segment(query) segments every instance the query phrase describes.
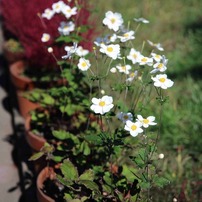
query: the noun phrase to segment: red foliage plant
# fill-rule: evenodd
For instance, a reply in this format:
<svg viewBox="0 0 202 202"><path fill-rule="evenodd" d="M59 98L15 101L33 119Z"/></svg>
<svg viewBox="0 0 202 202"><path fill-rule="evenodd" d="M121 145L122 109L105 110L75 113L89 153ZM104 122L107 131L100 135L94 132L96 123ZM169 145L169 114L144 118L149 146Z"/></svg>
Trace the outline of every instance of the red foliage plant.
<svg viewBox="0 0 202 202"><path fill-rule="evenodd" d="M55 39L60 36L58 29L61 21L65 21L65 17L61 15L55 15L51 20L43 19L39 16L44 12L45 9L49 8L51 9L53 3L58 2L58 0L0 0L0 9L2 17L3 23L3 27L16 37L23 46L25 50L25 54L31 68L52 68L56 66L56 62L52 55L47 51L47 47L52 46L54 54L60 61L62 55L67 54L64 50L64 45L70 45L68 44L64 44L60 45L55 43ZM91 10L90 12L91 7L86 0L73 0L70 2L63 0L65 4L67 4L73 7L76 1L81 8L77 14L73 18L77 27L81 25L87 25L88 27L87 31L81 34L84 39L80 45L89 50L93 49L92 48L92 40L95 34L94 23L90 20ZM52 39L45 46L41 39L43 33L49 33Z"/></svg>

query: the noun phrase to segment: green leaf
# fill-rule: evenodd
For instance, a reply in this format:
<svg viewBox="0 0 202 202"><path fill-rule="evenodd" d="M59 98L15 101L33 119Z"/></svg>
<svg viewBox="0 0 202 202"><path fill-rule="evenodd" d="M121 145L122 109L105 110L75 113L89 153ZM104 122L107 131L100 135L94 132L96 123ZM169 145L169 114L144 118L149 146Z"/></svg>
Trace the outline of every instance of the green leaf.
<svg viewBox="0 0 202 202"><path fill-rule="evenodd" d="M70 136L69 132L67 132L62 130L56 131L58 130L53 130L55 131L52 131L53 136L60 140L65 140L69 138L70 138Z"/></svg>
<svg viewBox="0 0 202 202"><path fill-rule="evenodd" d="M78 173L77 169L69 159L65 159L67 160L64 160L60 168L62 172L62 173L64 176L66 180L73 180L71 181L76 180L78 179Z"/></svg>
<svg viewBox="0 0 202 202"><path fill-rule="evenodd" d="M151 185L149 182L143 181L144 182L140 182L139 184L142 190L143 189L149 189Z"/></svg>
<svg viewBox="0 0 202 202"><path fill-rule="evenodd" d="M52 156L52 160L56 162L60 163L64 157L62 156L54 156L56 155Z"/></svg>
<svg viewBox="0 0 202 202"><path fill-rule="evenodd" d="M87 141L92 143L93 144L98 145L102 144L102 140L98 135L92 134L94 135L86 135L85 138Z"/></svg>
<svg viewBox="0 0 202 202"><path fill-rule="evenodd" d="M154 184L159 187L162 188L166 185L170 183L171 182L167 179L163 177L157 176L156 175L153 179Z"/></svg>
<svg viewBox="0 0 202 202"><path fill-rule="evenodd" d="M79 184L82 184L87 188L91 190L97 192L95 193L100 193L98 185L94 182L90 180L79 180Z"/></svg>
<svg viewBox="0 0 202 202"><path fill-rule="evenodd" d="M44 152L38 152L36 153L29 158L29 161L34 161L38 159L44 155Z"/></svg>
<svg viewBox="0 0 202 202"><path fill-rule="evenodd" d="M57 180L62 184L65 186L72 188L71 187L71 185L74 183L70 180L67 180L62 177L63 176L57 175L56 176Z"/></svg>
<svg viewBox="0 0 202 202"><path fill-rule="evenodd" d="M94 178L94 171L91 169L87 170L84 172L84 173L80 175L79 180L92 180L93 182Z"/></svg>
<svg viewBox="0 0 202 202"><path fill-rule="evenodd" d="M112 186L112 179L109 172L106 172L103 178L106 183L107 184L111 186Z"/></svg>
<svg viewBox="0 0 202 202"><path fill-rule="evenodd" d="M70 194L66 193L64 195L64 199L67 201L71 200L72 198Z"/></svg>
<svg viewBox="0 0 202 202"><path fill-rule="evenodd" d="M45 104L49 105L53 105L55 101L52 97L47 94L46 95L45 94L42 102Z"/></svg>
<svg viewBox="0 0 202 202"><path fill-rule="evenodd" d="M106 184L103 184L102 187L104 192L111 193L112 192L112 188Z"/></svg>

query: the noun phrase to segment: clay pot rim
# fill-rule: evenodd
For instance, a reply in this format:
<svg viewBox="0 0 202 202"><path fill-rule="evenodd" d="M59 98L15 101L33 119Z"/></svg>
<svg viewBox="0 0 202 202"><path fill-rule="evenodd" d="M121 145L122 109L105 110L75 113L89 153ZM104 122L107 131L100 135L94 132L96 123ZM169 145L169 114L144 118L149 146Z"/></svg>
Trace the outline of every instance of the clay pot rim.
<svg viewBox="0 0 202 202"><path fill-rule="evenodd" d="M43 137L41 137L37 135L32 132L30 127L31 117L30 115L26 116L24 125L25 127L26 135L27 140L28 138L27 136L30 136L31 138L41 142L44 142L42 143L43 145L46 141L47 140ZM37 149L32 147L29 141L29 139L28 141L29 145L34 149L38 151L41 151Z"/></svg>
<svg viewBox="0 0 202 202"><path fill-rule="evenodd" d="M37 187L37 195L38 199L42 198L42 197L44 198L46 202L48 201L50 202L54 202L56 201L42 192L44 191L40 190L43 188L43 184L45 180L46 179L48 178L50 174L49 173L53 171L52 168L48 167L46 167L42 169L39 174L38 174L36 183ZM40 199L39 202L42 202Z"/></svg>
<svg viewBox="0 0 202 202"><path fill-rule="evenodd" d="M33 81L28 77L22 74L24 71L26 63L24 60L21 60L17 61L11 64L10 67L10 71L12 74L13 75L18 78L22 78L27 82L28 82L32 83Z"/></svg>

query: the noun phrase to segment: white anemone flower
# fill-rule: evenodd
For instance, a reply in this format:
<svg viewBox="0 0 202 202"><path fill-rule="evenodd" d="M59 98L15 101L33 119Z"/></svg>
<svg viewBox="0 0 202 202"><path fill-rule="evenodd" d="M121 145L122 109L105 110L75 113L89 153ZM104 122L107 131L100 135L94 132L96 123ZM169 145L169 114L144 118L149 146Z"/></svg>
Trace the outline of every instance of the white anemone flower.
<svg viewBox="0 0 202 202"><path fill-rule="evenodd" d="M44 10L44 13L42 13L42 17L48 19L49 20L54 16L55 12L52 10L48 8Z"/></svg>
<svg viewBox="0 0 202 202"><path fill-rule="evenodd" d="M62 59L71 59L72 55L74 55L76 53L78 44L75 42L74 41L73 46L65 46L64 48L67 53L66 55L62 56Z"/></svg>
<svg viewBox="0 0 202 202"><path fill-rule="evenodd" d="M76 49L76 55L81 56L79 57L83 57L86 56L89 52L89 50L85 49L81 46L77 46L79 47Z"/></svg>
<svg viewBox="0 0 202 202"><path fill-rule="evenodd" d="M77 14L77 8L75 7L71 8L70 6L66 5L64 6L63 6L62 10L61 10L63 14L64 14L67 19L71 17L72 16Z"/></svg>
<svg viewBox="0 0 202 202"><path fill-rule="evenodd" d="M100 46L100 52L104 53L108 56L115 60L116 59L120 56L120 45L118 44L112 44L108 45L102 44Z"/></svg>
<svg viewBox="0 0 202 202"><path fill-rule="evenodd" d="M154 82L154 86L159 87L163 89L166 89L173 86L174 82L172 80L168 79L166 74L159 74L157 75L155 76L157 77L152 77L152 79Z"/></svg>
<svg viewBox="0 0 202 202"><path fill-rule="evenodd" d="M80 58L79 61L78 66L77 64L78 68L82 71L87 71L90 67L91 66L90 61L84 58Z"/></svg>
<svg viewBox="0 0 202 202"><path fill-rule="evenodd" d="M148 43L153 47L154 47L160 51L164 51L164 49L160 43L154 43L149 40L147 40Z"/></svg>
<svg viewBox="0 0 202 202"><path fill-rule="evenodd" d="M129 112L128 113L120 112L117 114L117 118L123 122L124 123L129 120L132 121L133 119L133 114Z"/></svg>
<svg viewBox="0 0 202 202"><path fill-rule="evenodd" d="M50 35L47 33L43 33L42 38L41 36L41 41L44 42L44 43L49 41L50 39Z"/></svg>
<svg viewBox="0 0 202 202"><path fill-rule="evenodd" d="M139 122L133 122L129 120L125 122L127 123L126 124L124 128L126 131L129 131L131 136L136 137L138 134L143 132L143 129L141 128L142 124Z"/></svg>
<svg viewBox="0 0 202 202"><path fill-rule="evenodd" d="M71 21L67 22L68 23L65 22L61 22L60 24L60 28L59 26L58 30L62 35L66 36L70 34L70 32L74 31L75 27L75 24Z"/></svg>
<svg viewBox="0 0 202 202"><path fill-rule="evenodd" d="M135 32L133 31L129 31L124 33L123 32L122 36L118 36L118 37L122 43L123 42L124 42L135 39L135 35L134 37Z"/></svg>
<svg viewBox="0 0 202 202"><path fill-rule="evenodd" d="M136 71L133 72L129 74L129 76L126 80L126 81L131 82L137 77L138 73L137 69Z"/></svg>
<svg viewBox="0 0 202 202"><path fill-rule="evenodd" d="M146 57L142 55L140 55L138 59L139 66L140 65L145 65L152 66L153 64L153 58Z"/></svg>
<svg viewBox="0 0 202 202"><path fill-rule="evenodd" d="M102 115L110 111L114 106L113 102L113 98L110 96L104 95L106 96L104 96L101 98L92 98L92 103L93 103L90 108L97 114L101 114Z"/></svg>
<svg viewBox="0 0 202 202"><path fill-rule="evenodd" d="M135 18L133 19L137 22L141 22L146 24L150 22L146 19L141 17L142 18Z"/></svg>
<svg viewBox="0 0 202 202"><path fill-rule="evenodd" d="M151 125L155 125L158 124L154 122L155 118L154 116L150 116L146 118L144 118L140 115L137 115L137 117L136 121L139 121L142 125L144 128L147 128Z"/></svg>
<svg viewBox="0 0 202 202"><path fill-rule="evenodd" d="M105 45L115 42L117 38L117 36L115 33L112 35L107 35L104 37L99 37L95 39L94 43L96 46L100 46L101 44L105 44Z"/></svg>
<svg viewBox="0 0 202 202"><path fill-rule="evenodd" d="M131 49L128 56L127 55L127 59L131 60L133 64L136 64L138 62L139 58L141 55L142 54L138 51L137 51L133 48L131 48Z"/></svg>
<svg viewBox="0 0 202 202"><path fill-rule="evenodd" d="M66 4L62 1L58 1L58 2L52 4L52 8L55 13L59 13L63 10L62 9L65 5Z"/></svg>
<svg viewBox="0 0 202 202"><path fill-rule="evenodd" d="M160 62L162 58L162 55L157 54L155 53L151 53L152 58L157 62Z"/></svg>
<svg viewBox="0 0 202 202"><path fill-rule="evenodd" d="M132 67L130 66L132 65L117 65L116 67L119 71L120 73L129 74L130 73L129 69L130 71Z"/></svg>
<svg viewBox="0 0 202 202"><path fill-rule="evenodd" d="M119 13L114 13L111 11L109 11L105 13L105 18L103 20L103 24L107 26L110 29L114 30L115 32L119 30L120 27L123 23L123 19L121 14Z"/></svg>

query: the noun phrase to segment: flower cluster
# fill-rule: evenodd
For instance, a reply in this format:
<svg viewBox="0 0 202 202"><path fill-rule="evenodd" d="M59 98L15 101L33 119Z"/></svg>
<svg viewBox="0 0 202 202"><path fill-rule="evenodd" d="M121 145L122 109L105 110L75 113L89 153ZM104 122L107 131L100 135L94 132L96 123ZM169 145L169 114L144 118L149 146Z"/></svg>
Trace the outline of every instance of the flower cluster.
<svg viewBox="0 0 202 202"><path fill-rule="evenodd" d="M107 11L103 23L109 30L113 30L111 34L107 34L105 37L97 38L94 43L97 48L95 48L96 54L95 52L97 58L98 56L97 50L99 50L100 54L109 58L110 62L106 75L109 76L109 68L111 73L113 73L115 77L119 77L120 75L125 78L124 85L131 86L138 81L143 84L144 82L142 77L144 71L148 72L148 77L150 77L149 83L153 82L154 87L162 89L166 89L171 87L174 82L169 79L165 73L167 67L168 59L163 55L159 54L153 49L149 56L146 56L132 45L132 41L136 39L135 31L129 29L124 27L123 23L124 23L121 13L114 13L111 11ZM143 132L143 128L148 128L149 126L156 125L154 116L148 116L147 118L143 118L142 115L138 114L136 116L136 121L133 121L133 114L130 112L118 112L117 118L125 123L124 129L129 132L132 136L137 136L138 134ZM113 96L104 95L104 96L100 98L92 97L92 104L90 108L93 111L97 114L103 115L110 112L115 105L113 102ZM96 75L89 59L87 59L84 55L80 57L78 67L82 72L89 70L94 77ZM148 40L148 44L154 48L158 51L163 51L161 44L155 44ZM134 21L141 23L149 23L149 21L143 18L136 19L135 17Z"/></svg>

